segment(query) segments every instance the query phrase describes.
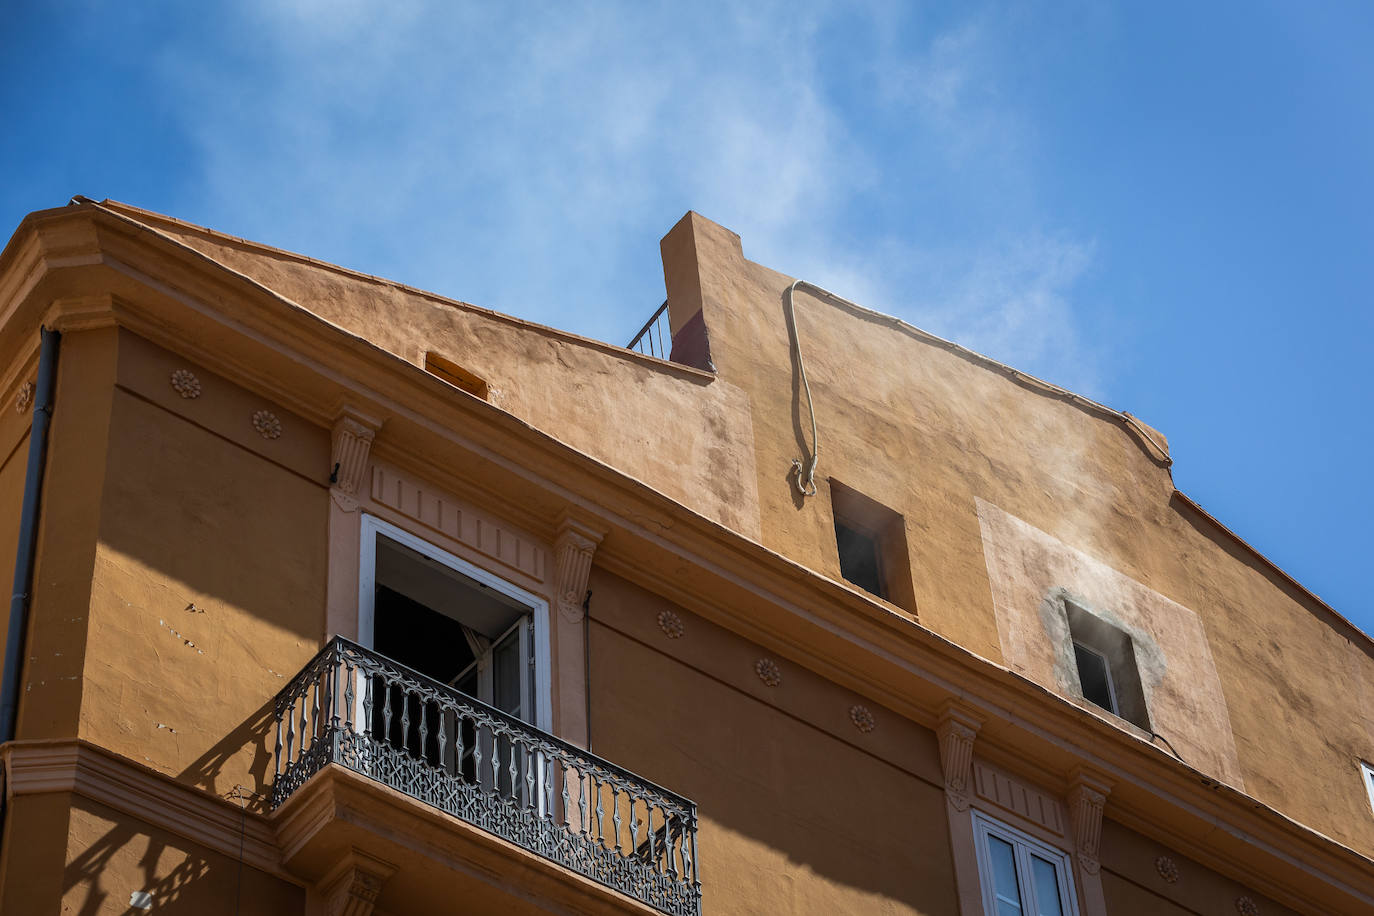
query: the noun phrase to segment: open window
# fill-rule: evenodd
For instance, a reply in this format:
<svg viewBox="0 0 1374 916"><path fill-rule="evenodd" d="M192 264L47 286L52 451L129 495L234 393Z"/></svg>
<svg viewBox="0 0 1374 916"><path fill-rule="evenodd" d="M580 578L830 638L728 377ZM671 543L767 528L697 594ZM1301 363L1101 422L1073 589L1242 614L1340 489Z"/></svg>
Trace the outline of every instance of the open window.
<svg viewBox="0 0 1374 916"><path fill-rule="evenodd" d="M985 916L1076 916L1078 911L1072 881L1069 855L976 811L973 818Z"/></svg>
<svg viewBox="0 0 1374 916"><path fill-rule="evenodd" d="M1066 598L1064 605L1072 643L1073 655L1080 693L1086 700L1146 730L1150 730L1150 721L1132 640L1128 633Z"/></svg>
<svg viewBox="0 0 1374 916"><path fill-rule="evenodd" d="M531 724L548 730L551 717L547 606L543 600L397 527L367 515L363 516L359 606L359 643L408 667Z"/></svg>
<svg viewBox="0 0 1374 916"><path fill-rule="evenodd" d="M1360 761L1359 765L1362 779L1364 786L1369 798L1371 810L1374 810L1374 766L1364 761Z"/></svg>
<svg viewBox="0 0 1374 916"><path fill-rule="evenodd" d="M892 510L832 479L830 485L836 542L841 574L847 581L879 597L914 613L916 609L903 517Z"/></svg>

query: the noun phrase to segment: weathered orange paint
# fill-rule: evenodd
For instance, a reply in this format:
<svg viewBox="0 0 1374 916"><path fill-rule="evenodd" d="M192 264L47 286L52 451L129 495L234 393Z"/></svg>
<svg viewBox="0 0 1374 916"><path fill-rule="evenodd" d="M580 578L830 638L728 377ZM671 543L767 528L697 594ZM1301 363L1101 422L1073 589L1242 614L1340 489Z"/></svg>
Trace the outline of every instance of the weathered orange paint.
<svg viewBox="0 0 1374 916"><path fill-rule="evenodd" d="M370 512L557 604L554 538L569 517L599 534L590 577L590 679L556 676L558 721L595 752L697 801L705 912L976 912L978 895L967 818L981 810L1075 856L1083 912L1228 912L1242 892L1268 912L1359 912L1374 901L1374 825L1354 762L1374 757L1372 643L1174 491L1159 433L889 319L799 287L792 329L783 310L789 278L745 259L738 236L692 213L662 240L671 326L703 325L716 372L691 370L113 203L34 213L0 257L0 301L13 302L0 342L15 382L30 362L40 320L64 330L20 738L79 739L142 765L125 793L264 791L270 779L272 697L330 635L357 627L358 518ZM76 776L77 789L26 788L7 814L0 901L17 913L56 905L122 913L133 890L156 886L171 908L194 913L229 894L239 862L187 839L192 827L227 844L218 808L147 823L109 785ZM1157 722L1186 754L1180 764L1151 735L1089 708L1056 671L1051 638L1055 587L1130 619L1157 642ZM912 590L887 604L842 581L834 546L831 479L901 515ZM280 847L287 828L257 803L243 822L284 859L247 875L266 912L321 911L327 866ZM444 528L432 512L373 491L371 474L469 514L546 559L544 567ZM357 492L331 488L332 430L343 415L366 418L376 434ZM822 445L816 497L797 495L790 464L814 449L792 349L794 333L804 349ZM386 805L370 806L381 827L334 819L326 859L357 843L393 857L404 844L386 833ZM23 424L0 417L0 510L8 514L21 484ZM444 818L430 812L424 849L399 871L442 885ZM1100 850L1080 849L1081 798L1084 784L1105 792ZM555 628L554 666L582 666L575 606ZM483 381L485 401L424 369L430 353ZM539 871L557 906L585 908L589 889ZM952 709L974 734L966 784L948 725ZM1155 857L1176 857L1189 880L1165 887L1150 882ZM194 371L201 391L190 399L169 384L174 369ZM279 437L261 435L251 418L266 409L282 424ZM684 624L676 639L658 626L665 611ZM1189 679L1214 677L1217 692L1188 691ZM13 543L0 515L0 564ZM572 714L589 697L589 723Z"/></svg>

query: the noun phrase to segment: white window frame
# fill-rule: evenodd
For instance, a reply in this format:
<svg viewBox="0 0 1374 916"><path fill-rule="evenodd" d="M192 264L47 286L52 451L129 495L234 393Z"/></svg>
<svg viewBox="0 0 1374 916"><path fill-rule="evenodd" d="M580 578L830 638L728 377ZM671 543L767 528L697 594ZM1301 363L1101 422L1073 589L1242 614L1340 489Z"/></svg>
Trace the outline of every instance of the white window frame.
<svg viewBox="0 0 1374 916"><path fill-rule="evenodd" d="M492 589L526 606L533 622L534 636L534 726L548 732L552 732L551 667L549 606L547 601L482 568L470 563L407 531L370 514L361 513L358 609L358 643L367 648L373 648L375 633L376 555L377 536L383 535Z"/></svg>
<svg viewBox="0 0 1374 916"><path fill-rule="evenodd" d="M1084 642L1075 639L1071 641L1072 647L1083 651L1096 657L1101 660L1107 683L1110 705L1107 711L1120 718L1121 714L1115 686L1115 678L1110 660L1105 653L1101 652ZM1082 672L1079 668L1080 694L1083 694L1082 687ZM1090 703L1094 702L1084 695L1084 699Z"/></svg>
<svg viewBox="0 0 1374 916"><path fill-rule="evenodd" d="M1363 782L1369 797L1372 812L1374 812L1374 766L1362 760L1359 764Z"/></svg>
<svg viewBox="0 0 1374 916"><path fill-rule="evenodd" d="M1018 885L1022 900L1024 916L1034 916L1038 909L1032 909L1034 902L1034 890L1030 880L1029 856L1033 853L1055 865L1061 904L1065 916L1078 916L1079 912L1077 899L1072 877L1072 860L1069 854L1046 844L1027 834L978 811L973 811L975 842L985 916L996 916L997 912L991 858L987 837L994 836L1013 846L1017 869Z"/></svg>

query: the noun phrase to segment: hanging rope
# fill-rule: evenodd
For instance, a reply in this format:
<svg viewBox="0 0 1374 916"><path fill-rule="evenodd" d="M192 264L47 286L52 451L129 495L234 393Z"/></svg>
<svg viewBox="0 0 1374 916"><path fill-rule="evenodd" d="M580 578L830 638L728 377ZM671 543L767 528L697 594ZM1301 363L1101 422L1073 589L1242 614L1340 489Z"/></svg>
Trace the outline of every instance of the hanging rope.
<svg viewBox="0 0 1374 916"><path fill-rule="evenodd" d="M795 318L794 301L794 290L799 285L812 287L813 285L801 280L795 280L787 289L785 304L789 320L793 330L793 345L798 365L799 373L806 396L812 429L812 445L810 461L804 463L801 457L793 459L794 484L798 492L804 498L816 495L815 474L820 452L816 416L805 368L800 342L800 332Z"/></svg>

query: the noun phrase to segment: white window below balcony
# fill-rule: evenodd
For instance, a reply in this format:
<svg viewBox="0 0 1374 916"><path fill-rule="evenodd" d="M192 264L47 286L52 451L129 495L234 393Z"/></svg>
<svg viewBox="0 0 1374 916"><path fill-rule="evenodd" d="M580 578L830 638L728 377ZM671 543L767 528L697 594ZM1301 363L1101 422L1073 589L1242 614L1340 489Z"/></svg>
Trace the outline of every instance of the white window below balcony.
<svg viewBox="0 0 1374 916"><path fill-rule="evenodd" d="M1074 894L1069 855L975 811L974 820L980 878L986 916L1077 916L1078 911Z"/></svg>

